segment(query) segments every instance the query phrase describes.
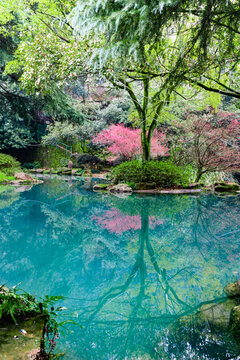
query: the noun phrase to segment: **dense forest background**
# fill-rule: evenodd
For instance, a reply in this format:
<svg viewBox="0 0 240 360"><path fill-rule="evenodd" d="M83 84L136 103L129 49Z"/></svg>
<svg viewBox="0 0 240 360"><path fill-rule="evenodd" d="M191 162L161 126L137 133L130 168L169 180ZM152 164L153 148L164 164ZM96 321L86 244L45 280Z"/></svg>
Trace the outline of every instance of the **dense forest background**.
<svg viewBox="0 0 240 360"><path fill-rule="evenodd" d="M130 129L140 129L143 160L150 160L155 130L168 137L165 144L172 152L173 144L179 144L179 128L195 118L202 119L207 116L214 126L225 128L233 119L238 127L240 108L238 87L239 29L235 20L239 10L236 2L214 1L204 1L201 6L195 1L155 1L149 4L142 1L138 4L131 2L92 1L89 5L84 2L39 0L32 2L6 0L1 6L0 33L0 150L18 157L21 162L30 163L37 161L43 166L66 165L72 154L86 153L104 158L113 154L103 141L99 143L92 141L102 131L119 124ZM234 144L230 144L228 135L228 146L237 147L235 131Z"/></svg>

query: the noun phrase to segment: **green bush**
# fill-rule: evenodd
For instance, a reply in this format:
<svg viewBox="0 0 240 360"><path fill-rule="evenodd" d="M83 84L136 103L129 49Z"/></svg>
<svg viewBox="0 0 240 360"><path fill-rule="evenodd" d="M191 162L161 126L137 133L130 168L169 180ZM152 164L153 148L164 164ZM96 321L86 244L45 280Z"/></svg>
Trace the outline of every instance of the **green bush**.
<svg viewBox="0 0 240 360"><path fill-rule="evenodd" d="M134 160L122 163L112 170L112 175L115 183L125 182L126 183L155 183L156 187L163 188L186 187L190 181L192 169L189 165L187 166L178 166L172 163L174 162L168 160L164 161L154 161L154 160L144 163L139 160Z"/></svg>
<svg viewBox="0 0 240 360"><path fill-rule="evenodd" d="M12 180L15 180L14 176L5 175L7 174L0 171L0 184L3 183L8 182Z"/></svg>
<svg viewBox="0 0 240 360"><path fill-rule="evenodd" d="M20 170L21 169L21 165L20 164L16 159L11 156L6 154L0 153L0 171L4 173L9 176L13 176L15 172Z"/></svg>

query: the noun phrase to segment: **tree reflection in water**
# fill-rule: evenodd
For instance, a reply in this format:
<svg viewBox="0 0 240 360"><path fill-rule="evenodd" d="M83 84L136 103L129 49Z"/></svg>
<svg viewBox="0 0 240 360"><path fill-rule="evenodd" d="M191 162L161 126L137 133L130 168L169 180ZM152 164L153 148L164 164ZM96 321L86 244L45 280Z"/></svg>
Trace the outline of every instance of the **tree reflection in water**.
<svg viewBox="0 0 240 360"><path fill-rule="evenodd" d="M62 340L62 346L67 349L68 359L150 359L158 356L154 349L165 328L171 324L177 324L178 319L195 311L204 303L211 303L222 298L224 285L234 279L234 273L240 268L237 256L239 252L239 210L237 197L219 198L213 195L195 197L179 196L150 196L144 197L132 195L125 199L89 192L74 181L69 188L67 182L53 180L22 194L10 207L0 208L0 250L3 255L0 264L2 281L14 285L19 281L23 281L22 287L39 295L48 294L63 295L68 298L64 304L68 309L68 316L74 318L83 328L73 326L72 333ZM175 337L177 347L181 348L181 339ZM166 336L164 342L171 341Z"/></svg>
<svg viewBox="0 0 240 360"><path fill-rule="evenodd" d="M135 346L132 344L133 334L145 320L152 322L152 317L142 317L143 303L147 297L146 290L147 265L144 256L148 255L148 258L155 272L156 277L164 302L164 314L159 316L154 317L155 326L157 325L158 330L174 322L179 325L177 320L183 316L192 313L200 308L204 304L216 304L225 298L214 298L207 301L199 302L195 306L190 302L184 301L178 294L178 287L174 288L171 284L171 280L175 278L184 272L186 276L191 275L186 266L178 269L176 273L172 275L168 275L167 269L159 266L154 250L149 237L149 232L150 224L153 229L156 225L163 224L164 220L151 215L151 210L157 210L152 208L151 200L146 199L141 199L139 210L135 208L141 215L125 215L113 208L112 212L108 211L102 216L92 218L100 225L112 232L121 232L140 228L138 250L135 262L129 276L122 286L112 287L101 296L96 307L91 314L87 322L88 326L94 318L109 301L120 296L128 290L134 278L138 275L139 281L139 290L137 295L132 303L132 309L126 322L126 344L116 356L117 360L125 357L129 349ZM217 242L227 234L221 234L225 227L229 225L226 215L226 209L219 205L218 201L214 201L210 208L206 202L207 197L195 198L196 202L196 211L192 213L191 219L192 225L192 239L194 244L205 262L209 261L208 255L204 256L204 249L201 249L201 240L205 248L205 241L208 245L213 243L213 238L216 242L212 245L218 245ZM230 359L229 354L235 357L234 352L221 344L219 352L219 345L217 341L213 341L212 346L218 349L215 359ZM171 355L170 346L164 351L165 357L161 352L161 358L172 359L174 352ZM172 216L176 217L182 209L181 202L172 211ZM169 209L160 208L157 212L165 216L169 216ZM200 359L204 356L208 359L207 351L212 352L210 346L206 346L205 353L202 351ZM238 214L233 212L230 215L234 225L238 223L236 222ZM217 215L219 225L216 232L216 226L212 227L214 218L216 220ZM190 360L192 355L191 351L187 351L184 356L188 355ZM159 353L153 352L148 355L158 357ZM169 345L170 338L165 337L165 343ZM178 344L171 339L173 343L173 348L177 348ZM149 349L149 338L148 343L145 349L145 354ZM180 345L185 340L177 338ZM187 346L189 340L186 336L185 346ZM119 220L124 220L126 223L119 223ZM191 332L190 325L187 331ZM178 354L180 360L181 356L178 350ZM194 326L197 327L197 319ZM199 337L200 342L204 339ZM204 341L208 342L207 336ZM125 205L125 209L130 208ZM235 233L239 233L239 228ZM195 346L200 346L196 342ZM132 207L130 207L132 213Z"/></svg>

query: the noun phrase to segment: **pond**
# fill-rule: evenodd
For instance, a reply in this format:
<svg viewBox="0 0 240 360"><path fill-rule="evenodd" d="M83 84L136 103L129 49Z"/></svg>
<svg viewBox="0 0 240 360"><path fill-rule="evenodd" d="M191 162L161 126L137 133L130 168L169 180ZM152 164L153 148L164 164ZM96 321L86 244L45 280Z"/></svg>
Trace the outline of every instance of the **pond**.
<svg viewBox="0 0 240 360"><path fill-rule="evenodd" d="M179 325L179 319L198 310L203 303L222 301L224 285L238 279L240 270L239 252L240 248L239 196L218 197L212 194L196 196L176 195L158 195L120 197L92 191L90 182L57 177L46 179L43 184L27 188L5 188L0 190L0 283L11 286L21 283L20 287L38 297L46 295L62 295L66 297L63 303L66 308L64 317L75 321L79 325L69 325L70 333L59 339L57 350L64 350L66 354L63 358L91 360L108 359L238 359L237 350L224 343L223 339L212 341L211 346L200 346L203 340L189 342L170 335ZM208 328L208 335L204 339L208 341L212 330Z"/></svg>

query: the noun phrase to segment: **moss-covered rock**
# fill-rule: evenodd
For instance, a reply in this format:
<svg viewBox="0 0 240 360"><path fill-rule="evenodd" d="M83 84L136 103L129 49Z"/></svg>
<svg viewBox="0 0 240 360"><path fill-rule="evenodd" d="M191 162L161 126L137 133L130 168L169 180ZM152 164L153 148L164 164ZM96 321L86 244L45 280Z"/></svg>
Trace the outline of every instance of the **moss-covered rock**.
<svg viewBox="0 0 240 360"><path fill-rule="evenodd" d="M192 183L188 184L186 188L189 189L197 189L201 187L201 184L197 183Z"/></svg>
<svg viewBox="0 0 240 360"><path fill-rule="evenodd" d="M240 186L239 185L235 183L225 182L219 182L214 184L214 190L218 192L231 192L231 191L235 192L239 190L240 190Z"/></svg>
<svg viewBox="0 0 240 360"><path fill-rule="evenodd" d="M231 298L236 297L240 297L240 280L236 281L238 282L228 284L224 289L224 291L228 296L229 297Z"/></svg>
<svg viewBox="0 0 240 360"><path fill-rule="evenodd" d="M72 169L63 169L62 172L63 175L72 175Z"/></svg>
<svg viewBox="0 0 240 360"><path fill-rule="evenodd" d="M93 186L93 190L97 191L102 190L107 190L107 189L109 185L110 184L96 184Z"/></svg>
<svg viewBox="0 0 240 360"><path fill-rule="evenodd" d="M132 192L132 188L130 187L126 184L116 184L118 185L108 186L108 190L111 192L116 193L130 193Z"/></svg>
<svg viewBox="0 0 240 360"><path fill-rule="evenodd" d="M74 168L73 170L72 168L72 175L81 175L83 171L82 169L78 169Z"/></svg>
<svg viewBox="0 0 240 360"><path fill-rule="evenodd" d="M152 182L154 183L136 183L134 189L137 190L147 190L156 189L156 183Z"/></svg>
<svg viewBox="0 0 240 360"><path fill-rule="evenodd" d="M62 170L60 169L56 169L52 171L52 174L61 174L62 172Z"/></svg>
<svg viewBox="0 0 240 360"><path fill-rule="evenodd" d="M202 186L202 190L205 191L213 191L214 190L213 186Z"/></svg>
<svg viewBox="0 0 240 360"><path fill-rule="evenodd" d="M227 300L220 303L206 304L202 305L198 313L198 321L203 323L207 323L209 324L214 328L222 329L225 330L228 328L230 321L232 309L236 306L236 301L233 299L227 299Z"/></svg>
<svg viewBox="0 0 240 360"><path fill-rule="evenodd" d="M51 172L51 170L49 169L46 169L42 170L42 173L45 174L50 174ZM40 168L40 170L41 170L41 169Z"/></svg>
<svg viewBox="0 0 240 360"><path fill-rule="evenodd" d="M235 338L239 341L240 339L240 305L236 305L232 310L232 316L231 320L232 320L231 326L232 330L233 333Z"/></svg>
<svg viewBox="0 0 240 360"><path fill-rule="evenodd" d="M15 173L14 175L15 179L25 181L33 181L34 179L28 174L21 172L19 173Z"/></svg>
<svg viewBox="0 0 240 360"><path fill-rule="evenodd" d="M37 170L33 171L40 174L44 172L44 170L45 170L47 169L38 168L40 169L35 169Z"/></svg>
<svg viewBox="0 0 240 360"><path fill-rule="evenodd" d="M88 169L84 170L84 172L82 174L83 177L91 177L92 175L92 173L90 169Z"/></svg>

